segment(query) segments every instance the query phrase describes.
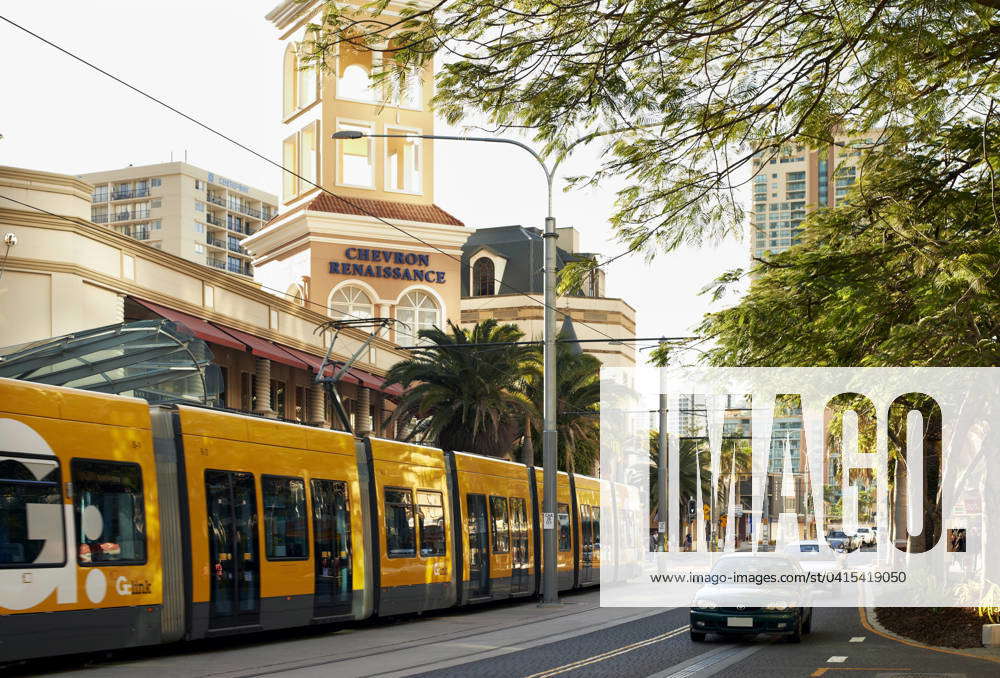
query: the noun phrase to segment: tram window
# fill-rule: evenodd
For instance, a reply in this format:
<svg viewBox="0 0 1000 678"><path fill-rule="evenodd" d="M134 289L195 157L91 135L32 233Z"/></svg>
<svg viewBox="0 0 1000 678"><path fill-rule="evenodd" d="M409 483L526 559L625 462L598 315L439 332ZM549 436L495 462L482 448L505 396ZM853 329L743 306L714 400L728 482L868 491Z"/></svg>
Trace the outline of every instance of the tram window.
<svg viewBox="0 0 1000 678"><path fill-rule="evenodd" d="M64 535L60 472L58 460L8 456L0 456L0 567L49 566L65 564Z"/></svg>
<svg viewBox="0 0 1000 678"><path fill-rule="evenodd" d="M267 560L308 559L306 501L304 479L298 478L263 475L261 481L264 513L265 549Z"/></svg>
<svg viewBox="0 0 1000 678"><path fill-rule="evenodd" d="M570 521L569 510L568 504L563 503L559 503L557 507L558 528L559 532L558 537L558 551L571 551Z"/></svg>
<svg viewBox="0 0 1000 678"><path fill-rule="evenodd" d="M143 564L146 559L146 545L141 467L134 463L74 459L71 466L74 492L74 507L77 529L78 560L81 565L126 564Z"/></svg>
<svg viewBox="0 0 1000 678"><path fill-rule="evenodd" d="M414 510L411 489L385 488L385 504L387 547L387 555L391 558L401 557L408 558L416 556L416 541L414 525Z"/></svg>
<svg viewBox="0 0 1000 678"><path fill-rule="evenodd" d="M420 544L420 555L424 557L446 555L446 527L442 492L418 490L417 495Z"/></svg>
<svg viewBox="0 0 1000 678"><path fill-rule="evenodd" d="M593 547L596 551L600 549L600 506L595 506L591 507L592 517L593 543Z"/></svg>
<svg viewBox="0 0 1000 678"><path fill-rule="evenodd" d="M492 533L493 553L508 553L510 549L510 535L508 517L508 503L506 497L490 496L490 508L492 520Z"/></svg>

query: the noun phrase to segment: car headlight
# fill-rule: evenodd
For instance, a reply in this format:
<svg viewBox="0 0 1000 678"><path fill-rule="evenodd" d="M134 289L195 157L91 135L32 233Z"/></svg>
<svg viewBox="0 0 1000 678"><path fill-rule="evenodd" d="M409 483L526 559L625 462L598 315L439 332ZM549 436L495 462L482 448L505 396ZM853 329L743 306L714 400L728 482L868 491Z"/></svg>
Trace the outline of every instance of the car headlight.
<svg viewBox="0 0 1000 678"><path fill-rule="evenodd" d="M769 605L765 607L765 610L781 611L786 609L790 606L784 602L777 602Z"/></svg>
<svg viewBox="0 0 1000 678"><path fill-rule="evenodd" d="M699 599L695 601L695 607L703 609L714 609L718 607L717 603L715 601L704 599Z"/></svg>

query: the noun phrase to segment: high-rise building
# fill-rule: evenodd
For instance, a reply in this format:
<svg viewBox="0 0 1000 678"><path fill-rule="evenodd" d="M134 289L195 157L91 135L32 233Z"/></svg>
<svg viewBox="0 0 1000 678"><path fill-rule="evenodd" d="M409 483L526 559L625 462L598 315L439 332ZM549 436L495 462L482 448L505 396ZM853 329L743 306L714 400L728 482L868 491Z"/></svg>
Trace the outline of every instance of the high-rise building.
<svg viewBox="0 0 1000 678"><path fill-rule="evenodd" d="M242 240L260 230L277 212L277 196L183 162L165 163L83 174L80 178L94 185L91 220L172 254L225 271L249 277L253 275L250 256L242 247Z"/></svg>
<svg viewBox="0 0 1000 678"><path fill-rule="evenodd" d="M802 145L786 144L778 151L770 150L757 152L753 159L751 223L752 227L751 254L758 258L782 252L801 242L803 220L811 209L835 206L843 201L860 175L863 149L872 146L876 132L861 136L837 136L829 147L823 150L811 150Z"/></svg>

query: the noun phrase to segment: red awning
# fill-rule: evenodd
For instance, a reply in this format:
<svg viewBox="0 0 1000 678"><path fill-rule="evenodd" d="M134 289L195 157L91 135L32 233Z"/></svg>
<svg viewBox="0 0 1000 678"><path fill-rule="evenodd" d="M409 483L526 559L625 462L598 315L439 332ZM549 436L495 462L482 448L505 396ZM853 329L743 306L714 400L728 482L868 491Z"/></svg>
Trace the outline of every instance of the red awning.
<svg viewBox="0 0 1000 678"><path fill-rule="evenodd" d="M308 369L308 365L303 361L280 348L271 342L234 328L216 324L218 328L246 345L253 355L283 364L302 369Z"/></svg>
<svg viewBox="0 0 1000 678"><path fill-rule="evenodd" d="M246 351L246 346L221 330L202 319L192 315L164 307L135 297L130 297L135 301L149 310L166 319L185 326L195 336L207 342L218 344L242 351Z"/></svg>
<svg viewBox="0 0 1000 678"><path fill-rule="evenodd" d="M322 366L323 358L314 355L282 344L276 344L280 349L289 353L308 365L311 370L315 373L319 373ZM326 376L332 376L332 366L328 365L326 369Z"/></svg>

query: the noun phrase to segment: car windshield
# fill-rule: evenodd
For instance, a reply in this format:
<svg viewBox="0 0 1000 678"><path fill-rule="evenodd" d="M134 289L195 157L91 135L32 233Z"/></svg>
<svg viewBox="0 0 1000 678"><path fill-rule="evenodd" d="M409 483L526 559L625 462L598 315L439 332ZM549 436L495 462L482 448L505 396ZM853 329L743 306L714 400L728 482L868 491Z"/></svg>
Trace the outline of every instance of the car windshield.
<svg viewBox="0 0 1000 678"><path fill-rule="evenodd" d="M831 538L846 538L846 536L844 532L840 531L834 531L829 533L828 537Z"/></svg>
<svg viewBox="0 0 1000 678"><path fill-rule="evenodd" d="M869 532L869 528L862 527L857 530L860 533L865 533Z"/></svg>
<svg viewBox="0 0 1000 678"><path fill-rule="evenodd" d="M791 550L794 552L796 550L803 553L814 552L819 552L819 544L801 544L796 547L792 546Z"/></svg>

